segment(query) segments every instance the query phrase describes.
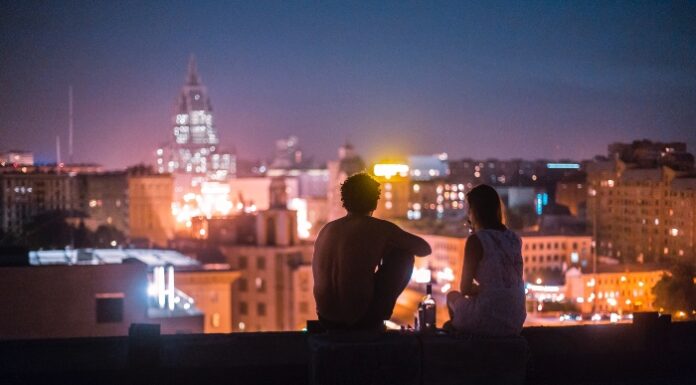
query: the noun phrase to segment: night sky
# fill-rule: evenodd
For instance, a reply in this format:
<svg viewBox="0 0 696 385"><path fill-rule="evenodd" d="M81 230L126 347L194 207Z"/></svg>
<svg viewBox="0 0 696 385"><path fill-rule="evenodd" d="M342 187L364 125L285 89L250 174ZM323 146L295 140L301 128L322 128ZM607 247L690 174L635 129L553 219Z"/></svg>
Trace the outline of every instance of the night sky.
<svg viewBox="0 0 696 385"><path fill-rule="evenodd" d="M68 85L75 86L75 161L100 163L109 168L154 161L154 148L169 139L174 100L184 81L189 54L196 54L201 79L208 87L223 147L235 147L241 158L262 158L272 156L273 140L295 134L306 153L320 160L335 159L337 147L348 138L370 161L385 156L448 152L451 158L586 158L605 153L608 142L643 138L686 141L693 153L696 149L696 3L520 2L436 3L422 2L358 4L288 2L284 3L179 1L33 2L27 0L0 4L0 149L34 150L38 162L55 161L55 136L60 134L67 149Z"/></svg>

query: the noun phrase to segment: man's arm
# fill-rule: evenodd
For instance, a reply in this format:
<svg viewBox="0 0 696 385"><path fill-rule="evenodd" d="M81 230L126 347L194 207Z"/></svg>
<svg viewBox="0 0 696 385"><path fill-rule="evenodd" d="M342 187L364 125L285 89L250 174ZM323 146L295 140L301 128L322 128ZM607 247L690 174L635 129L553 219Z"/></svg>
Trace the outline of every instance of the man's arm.
<svg viewBox="0 0 696 385"><path fill-rule="evenodd" d="M429 255L432 251L430 246L424 239L420 237L405 231L393 223L387 221L383 221L387 229L388 241L387 239L388 246L409 252L417 256L421 257Z"/></svg>
<svg viewBox="0 0 696 385"><path fill-rule="evenodd" d="M463 295L467 295L476 294L478 287L473 281L475 272L479 262L482 258L483 254L483 250L481 242L477 236L474 234L468 237L465 248L462 276L460 286L460 290Z"/></svg>

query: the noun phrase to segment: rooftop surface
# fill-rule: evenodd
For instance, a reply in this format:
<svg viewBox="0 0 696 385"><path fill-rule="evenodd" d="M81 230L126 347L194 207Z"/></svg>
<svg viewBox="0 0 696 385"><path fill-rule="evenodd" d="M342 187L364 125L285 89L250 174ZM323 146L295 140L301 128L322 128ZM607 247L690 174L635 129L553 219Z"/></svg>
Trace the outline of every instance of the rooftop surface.
<svg viewBox="0 0 696 385"><path fill-rule="evenodd" d="M29 252L29 262L31 266L52 265L88 265L111 264L121 264L125 259L132 258L136 259L152 267L172 265L176 268L201 268L201 264L194 259L174 250L154 249L72 249L68 250L42 250Z"/></svg>

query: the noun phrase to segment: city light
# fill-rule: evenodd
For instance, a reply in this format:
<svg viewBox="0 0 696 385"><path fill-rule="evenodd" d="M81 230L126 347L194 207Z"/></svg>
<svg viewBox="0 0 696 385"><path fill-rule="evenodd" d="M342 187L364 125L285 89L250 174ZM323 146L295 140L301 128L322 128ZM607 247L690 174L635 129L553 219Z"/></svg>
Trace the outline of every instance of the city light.
<svg viewBox="0 0 696 385"><path fill-rule="evenodd" d="M147 119L132 127L118 125L119 135L86 136L80 142L84 153L77 156L79 162L105 163L103 167L75 163L70 149L70 160L62 159L58 137L55 158L46 159L44 145L39 162L55 162L55 166L34 165L33 152L0 151L5 205L0 210L5 238L17 232L18 242L39 240L22 233L36 214L41 215L48 208L69 213L69 225L78 225L93 233L102 226L120 231L83 239L98 238L99 247L110 246L108 252L127 252L137 246L181 248L203 258L223 258L244 277L237 282L266 291L269 299L277 287L292 294L297 281L311 289L313 276L303 276L312 261L312 239L322 226L346 215L339 186L348 175L366 170L366 163L350 143L341 146L337 155L328 155L347 135L340 128L362 123L365 128L355 132L357 143L370 142L366 151L374 176L381 182L382 194L374 215L430 240L433 256L418 262L411 276L413 285L433 282L438 296L456 287L463 262L462 255L472 226L467 225L466 193L481 182L494 187L505 206L510 228L526 241L521 269L530 312L536 307L549 313L565 304L586 316L594 314L616 323L623 312L654 310L657 267L667 270L670 263L693 260L693 219L689 209L693 202L693 158L687 151L687 143L640 140L630 143L605 143L589 136L578 142L558 134L516 151L505 142L522 136L502 135L493 138L461 137L459 131L440 131L452 124L434 119L429 102L410 112L394 105L354 122L339 121L339 127L324 126L326 132L339 133L325 142L309 128L301 132L311 138L302 150L295 135L277 142L267 134L258 138L266 147L247 137L264 117L250 119L246 111L235 125L218 131L208 91L192 58L171 113L158 117L167 141L147 147L136 127L156 127ZM148 300L162 310L193 306L174 287L175 268L167 262L152 269L147 281ZM252 315L276 318L276 302L260 303L234 286L235 304L243 304L244 324L237 318L222 315L229 329L262 329ZM74 233L70 240L55 245L70 262L75 245L84 243ZM115 101L107 115L141 113L143 109L117 111L125 105ZM91 152L97 147L141 151L110 155ZM558 310L550 319L573 320L575 316ZM486 119L469 119L465 125L473 131ZM405 111L403 122L380 113ZM256 248L237 256L230 248ZM97 115L98 111L80 107L81 113ZM527 237L548 237L541 242L529 242ZM271 105L259 109L276 117ZM190 272L181 270L175 275L180 281ZM305 127L308 122L291 122L290 127ZM235 137L221 138L218 133L233 132ZM316 314L311 306L302 306L307 314ZM143 165L124 168L135 159ZM119 139L111 143L88 138ZM539 132L529 132L528 138L539 138ZM302 305L311 305L311 298L302 298ZM236 150L246 157L237 163ZM270 271L291 266L293 271ZM317 155L303 151L322 149ZM587 113L570 116L581 120ZM569 121L578 128L586 123ZM107 77L112 83L125 80ZM292 299L284 302L298 308ZM65 181L67 187L53 189ZM386 143L374 139L382 135ZM416 155L423 150L432 155Z"/></svg>
<svg viewBox="0 0 696 385"><path fill-rule="evenodd" d="M375 176L382 177L386 179L390 179L394 176L398 175L402 177L407 177L409 170L409 166L405 164L389 164L384 163L380 164L375 164L373 168L373 172Z"/></svg>
<svg viewBox="0 0 696 385"><path fill-rule="evenodd" d="M548 169L580 169L580 164L576 163L547 163L547 165L546 165Z"/></svg>
<svg viewBox="0 0 696 385"><path fill-rule="evenodd" d="M431 270L426 268L414 268L411 279L417 283L427 283L431 282L432 277Z"/></svg>
<svg viewBox="0 0 696 385"><path fill-rule="evenodd" d="M288 208L297 212L297 226L298 236L303 239L309 238L312 227L312 223L309 221L308 216L307 200L300 198L292 198L289 203Z"/></svg>
<svg viewBox="0 0 696 385"><path fill-rule="evenodd" d="M447 283L441 287L441 292L443 293L447 293L451 288L451 284L449 283Z"/></svg>
<svg viewBox="0 0 696 385"><path fill-rule="evenodd" d="M438 282L442 281L451 282L455 280L454 272L453 271L450 267L446 267L440 271L439 270L436 274L436 278Z"/></svg>

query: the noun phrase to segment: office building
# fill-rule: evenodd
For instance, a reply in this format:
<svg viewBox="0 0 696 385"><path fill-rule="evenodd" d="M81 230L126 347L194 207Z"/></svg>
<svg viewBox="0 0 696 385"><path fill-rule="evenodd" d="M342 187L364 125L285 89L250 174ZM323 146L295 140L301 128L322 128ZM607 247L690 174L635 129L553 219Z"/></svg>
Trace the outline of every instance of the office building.
<svg viewBox="0 0 696 385"><path fill-rule="evenodd" d="M129 230L131 240L141 240L150 245L166 246L174 236L175 225L172 210L174 183L172 175L168 174L155 173L151 168L141 166L129 169L128 188L129 214Z"/></svg>
<svg viewBox="0 0 696 385"><path fill-rule="evenodd" d="M218 132L214 124L212 105L208 96L207 89L203 84L197 71L196 62L193 55L190 60L186 80L177 99L173 121L173 137L170 143L157 149L157 172L174 174L177 179L176 183L182 194L203 182L208 180L225 181L230 177L235 175L235 157L232 153L223 151L220 147Z"/></svg>
<svg viewBox="0 0 696 385"><path fill-rule="evenodd" d="M21 236L25 226L31 222L35 216L51 211L76 212L80 207L78 179L73 175L64 173L42 172L31 170L25 172L18 170L0 173L0 229L5 233L10 233Z"/></svg>

